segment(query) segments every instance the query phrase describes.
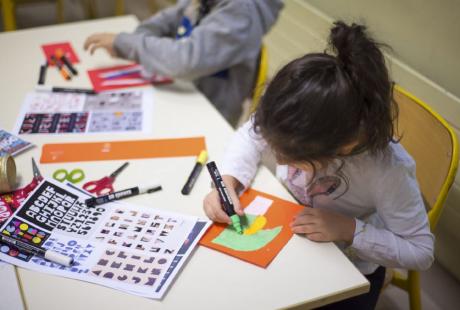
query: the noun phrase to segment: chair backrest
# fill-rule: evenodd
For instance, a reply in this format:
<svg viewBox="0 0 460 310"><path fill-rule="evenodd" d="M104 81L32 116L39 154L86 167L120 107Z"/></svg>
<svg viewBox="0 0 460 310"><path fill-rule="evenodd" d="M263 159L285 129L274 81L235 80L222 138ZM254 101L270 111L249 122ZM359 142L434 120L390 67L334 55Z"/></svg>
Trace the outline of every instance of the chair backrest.
<svg viewBox="0 0 460 310"><path fill-rule="evenodd" d="M261 49L259 55L256 78L254 85L252 96L251 100L250 113L254 112L258 104L260 98L264 89L267 77L268 71L268 54L266 46L262 44Z"/></svg>
<svg viewBox="0 0 460 310"><path fill-rule="evenodd" d="M416 163L416 170L417 178L428 212L431 229L434 230L437 223L448 192L454 180L458 164L458 158L457 139L455 133L444 119L434 111L426 104L403 89L396 85L394 89L393 96L399 107L398 132L402 136L401 143L414 159Z"/></svg>

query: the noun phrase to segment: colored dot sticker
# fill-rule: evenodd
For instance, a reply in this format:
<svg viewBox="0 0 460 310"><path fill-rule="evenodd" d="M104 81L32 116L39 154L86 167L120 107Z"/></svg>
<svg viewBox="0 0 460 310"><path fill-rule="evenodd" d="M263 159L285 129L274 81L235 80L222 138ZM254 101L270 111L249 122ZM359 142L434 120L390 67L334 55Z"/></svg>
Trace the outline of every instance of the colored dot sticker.
<svg viewBox="0 0 460 310"><path fill-rule="evenodd" d="M23 223L21 224L20 224L19 228L24 231L28 231L27 230L29 226L27 225L29 224Z"/></svg>
<svg viewBox="0 0 460 310"><path fill-rule="evenodd" d="M3 253L7 253L10 249L7 245L4 245L0 247L0 251Z"/></svg>
<svg viewBox="0 0 460 310"><path fill-rule="evenodd" d="M33 237L32 242L36 244L40 243L42 239L38 237Z"/></svg>

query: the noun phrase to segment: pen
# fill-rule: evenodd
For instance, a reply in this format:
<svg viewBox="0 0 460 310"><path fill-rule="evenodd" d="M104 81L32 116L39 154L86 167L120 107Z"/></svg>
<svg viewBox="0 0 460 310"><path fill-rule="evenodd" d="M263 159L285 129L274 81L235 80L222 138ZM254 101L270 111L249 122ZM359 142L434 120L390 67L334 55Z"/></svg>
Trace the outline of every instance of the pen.
<svg viewBox="0 0 460 310"><path fill-rule="evenodd" d="M38 83L39 85L43 85L45 83L46 73L48 65L48 63L46 62L40 66L39 76Z"/></svg>
<svg viewBox="0 0 460 310"><path fill-rule="evenodd" d="M57 59L55 55L51 55L50 57L52 61L52 63L56 65L61 75L64 79L69 80L71 79L71 77L68 72L67 72L63 66L61 61Z"/></svg>
<svg viewBox="0 0 460 310"><path fill-rule="evenodd" d="M230 218L233 226L239 235L243 233L239 216L235 212L233 203L229 195L226 187L220 174L214 161L211 162L206 165L218 192L223 208L226 213Z"/></svg>
<svg viewBox="0 0 460 310"><path fill-rule="evenodd" d="M102 73L99 74L99 77L103 79L112 79L128 75L141 72L142 69L141 66L133 66L135 67L125 69L115 70L110 71Z"/></svg>
<svg viewBox="0 0 460 310"><path fill-rule="evenodd" d="M124 79L116 79L110 80L112 79L105 80L101 82L101 86L112 86L129 85L140 84L145 83L150 81L144 79L138 78L126 78Z"/></svg>
<svg viewBox="0 0 460 310"><path fill-rule="evenodd" d="M73 264L73 257L63 255L59 253L29 244L12 237L11 236L1 235L1 241L9 245L15 246L15 247L24 252L42 257L49 261L57 263L68 267Z"/></svg>
<svg viewBox="0 0 460 310"><path fill-rule="evenodd" d="M70 71L73 75L78 75L78 72L72 64L66 57L61 49L57 49L55 52L55 54Z"/></svg>
<svg viewBox="0 0 460 310"><path fill-rule="evenodd" d="M155 186L143 187L135 187L115 192L110 194L97 197L90 198L85 200L85 204L89 207L91 207L103 204L122 199L129 197L146 193L152 193L160 190L163 188L159 185L153 185Z"/></svg>
<svg viewBox="0 0 460 310"><path fill-rule="evenodd" d="M182 195L188 195L193 187L201 171L204 164L206 163L207 159L207 152L208 151L205 150L201 151L198 157L194 167L186 182L181 191Z"/></svg>
<svg viewBox="0 0 460 310"><path fill-rule="evenodd" d="M72 88L56 87L51 87L39 85L40 86L36 86L35 89L37 91L49 91L53 92L70 93L75 93L93 95L97 94L95 90L89 89Z"/></svg>

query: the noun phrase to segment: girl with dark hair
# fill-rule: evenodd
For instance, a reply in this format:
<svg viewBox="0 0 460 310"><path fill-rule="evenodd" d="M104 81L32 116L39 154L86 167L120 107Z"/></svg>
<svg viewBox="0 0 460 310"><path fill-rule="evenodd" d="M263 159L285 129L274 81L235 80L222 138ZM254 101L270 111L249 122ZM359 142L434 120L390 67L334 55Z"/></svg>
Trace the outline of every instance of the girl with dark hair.
<svg viewBox="0 0 460 310"><path fill-rule="evenodd" d="M96 33L87 38L84 47L92 53L99 48L107 50L110 55L136 61L143 66L146 77L154 73L174 78L191 80L232 125L236 125L242 111L242 104L251 94L255 79L262 38L275 22L283 5L281 0L179 0L176 5L161 11L140 24L133 33Z"/></svg>
<svg viewBox="0 0 460 310"><path fill-rule="evenodd" d="M328 52L308 54L291 62L279 71L268 86L253 117L238 130L230 144L221 167L223 178L235 203L236 213L243 215L236 193L248 186L255 175L262 151L268 147L274 152L278 163L277 173L297 200L306 206L291 222L292 231L314 241L324 242L329 241L335 242L371 282L371 289L369 293L326 307L342 309L374 309L382 284L386 267L398 267L415 270L424 270L430 267L433 261L433 239L415 174L415 163L395 137L395 122L398 114L397 107L392 99L392 85L380 47L366 32L364 26L355 24L349 25L339 21L331 29ZM204 199L204 210L209 218L217 222L230 222L228 216L222 211L217 192L213 190Z"/></svg>

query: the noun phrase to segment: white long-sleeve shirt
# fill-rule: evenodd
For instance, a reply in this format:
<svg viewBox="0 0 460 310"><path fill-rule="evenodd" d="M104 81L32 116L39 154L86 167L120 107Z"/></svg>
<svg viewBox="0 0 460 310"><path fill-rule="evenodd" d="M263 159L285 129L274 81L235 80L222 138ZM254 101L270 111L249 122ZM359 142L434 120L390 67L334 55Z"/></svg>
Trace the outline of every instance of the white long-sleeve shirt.
<svg viewBox="0 0 460 310"><path fill-rule="evenodd" d="M337 244L363 274L370 274L380 265L387 267L396 267L413 270L427 270L433 262L434 237L430 231L428 219L415 174L415 162L400 144L389 143L386 153L374 156L366 152L342 158L344 166L337 172L340 161L331 164L323 171L317 171L313 180L309 180L307 175L299 173L293 175L293 168L283 165L277 166L277 175L287 186L298 200L303 203L306 199L316 208L325 208L353 218L357 221L353 243L348 248ZM231 175L240 181L245 187L249 186L256 173L261 156L268 143L254 131L250 120L238 130L230 142L222 164L222 174ZM321 187L322 182L330 187L325 191L312 194L314 190ZM305 180L302 194L297 190L303 186L299 180ZM311 197L301 197L304 194Z"/></svg>

